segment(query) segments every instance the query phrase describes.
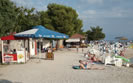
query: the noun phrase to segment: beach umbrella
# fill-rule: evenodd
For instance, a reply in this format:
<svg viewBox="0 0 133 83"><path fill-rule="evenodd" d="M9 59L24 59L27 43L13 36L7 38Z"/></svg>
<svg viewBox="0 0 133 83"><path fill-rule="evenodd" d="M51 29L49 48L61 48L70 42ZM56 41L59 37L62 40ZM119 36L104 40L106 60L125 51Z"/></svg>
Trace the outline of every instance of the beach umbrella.
<svg viewBox="0 0 133 83"><path fill-rule="evenodd" d="M17 33L13 36L20 37L36 38L43 38L56 39L65 39L69 38L69 36L62 33L61 33L54 31L48 29L40 25L38 26L36 26L29 30L23 32Z"/></svg>
<svg viewBox="0 0 133 83"><path fill-rule="evenodd" d="M122 37L115 37L115 39L120 39Z"/></svg>
<svg viewBox="0 0 133 83"><path fill-rule="evenodd" d="M115 37L115 39L120 40L129 40L125 37Z"/></svg>
<svg viewBox="0 0 133 83"><path fill-rule="evenodd" d="M121 38L119 39L121 40L129 40L127 38L123 37Z"/></svg>

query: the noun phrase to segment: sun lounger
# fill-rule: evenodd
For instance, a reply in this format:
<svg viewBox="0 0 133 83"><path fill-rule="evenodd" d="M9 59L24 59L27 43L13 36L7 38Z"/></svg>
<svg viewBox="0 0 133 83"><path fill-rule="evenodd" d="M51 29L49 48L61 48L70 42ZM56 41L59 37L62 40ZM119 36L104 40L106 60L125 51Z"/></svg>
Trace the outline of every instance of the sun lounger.
<svg viewBox="0 0 133 83"><path fill-rule="evenodd" d="M105 59L105 64L104 62L105 65L110 64L114 64L116 66L121 67L122 65L122 59L121 58L117 58L114 56L107 56Z"/></svg>

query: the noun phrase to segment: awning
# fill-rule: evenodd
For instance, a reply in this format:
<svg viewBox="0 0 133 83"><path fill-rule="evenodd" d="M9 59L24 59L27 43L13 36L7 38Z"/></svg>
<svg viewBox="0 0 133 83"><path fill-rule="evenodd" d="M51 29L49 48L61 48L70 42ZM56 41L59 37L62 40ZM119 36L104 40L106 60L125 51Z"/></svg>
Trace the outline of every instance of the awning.
<svg viewBox="0 0 133 83"><path fill-rule="evenodd" d="M23 32L21 32L14 35L17 37L23 37L36 38L50 38L63 39L69 38L69 36L62 33L56 32L48 29L40 25L41 26L37 26L33 27L34 28Z"/></svg>
<svg viewBox="0 0 133 83"><path fill-rule="evenodd" d="M16 37L13 35L7 35L9 36L5 36L1 37L1 40L19 40L24 39L26 38L22 38Z"/></svg>
<svg viewBox="0 0 133 83"><path fill-rule="evenodd" d="M65 41L67 42L80 42L80 39L78 38L72 38L74 39L69 39Z"/></svg>

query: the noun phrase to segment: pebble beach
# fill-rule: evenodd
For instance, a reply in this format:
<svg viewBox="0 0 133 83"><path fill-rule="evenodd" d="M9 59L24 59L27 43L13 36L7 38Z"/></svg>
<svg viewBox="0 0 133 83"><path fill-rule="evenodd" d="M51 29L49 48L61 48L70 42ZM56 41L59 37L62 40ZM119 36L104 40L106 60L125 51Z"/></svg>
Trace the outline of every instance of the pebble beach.
<svg viewBox="0 0 133 83"><path fill-rule="evenodd" d="M29 60L26 64L22 64L4 65L0 65L0 83L132 83L133 81L133 68L131 67L117 67L110 65L105 66L105 69L103 70L78 70L72 69L72 66L75 65L79 65L79 62L78 62L80 59L83 60L85 59L84 54L88 49L89 48L84 48L84 53L80 47L79 52L76 52L76 49L72 48L74 49L62 49L55 52L54 53L55 57L54 60L34 59ZM132 51L133 49L131 49L126 51L127 57L132 57L131 54L133 53ZM46 54L42 54L42 56L44 55Z"/></svg>

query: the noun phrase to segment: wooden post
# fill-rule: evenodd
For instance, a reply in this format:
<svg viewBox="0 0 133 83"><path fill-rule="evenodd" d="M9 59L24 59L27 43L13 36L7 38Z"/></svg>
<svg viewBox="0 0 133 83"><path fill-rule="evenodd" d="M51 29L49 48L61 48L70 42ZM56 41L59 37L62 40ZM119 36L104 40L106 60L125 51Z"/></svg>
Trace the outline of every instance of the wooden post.
<svg viewBox="0 0 133 83"><path fill-rule="evenodd" d="M59 40L57 40L56 46L56 50L60 49L59 48Z"/></svg>
<svg viewBox="0 0 133 83"><path fill-rule="evenodd" d="M31 55L30 50L30 39L28 37L28 58L30 61L30 53Z"/></svg>
<svg viewBox="0 0 133 83"><path fill-rule="evenodd" d="M25 39L23 43L24 43L24 48L25 60L25 64L26 62L26 57L27 57L25 45Z"/></svg>
<svg viewBox="0 0 133 83"><path fill-rule="evenodd" d="M41 44L42 40L43 39L39 38L39 63L41 60Z"/></svg>
<svg viewBox="0 0 133 83"><path fill-rule="evenodd" d="M4 63L4 50L3 39L2 41L2 46L1 44L2 48L2 63Z"/></svg>
<svg viewBox="0 0 133 83"><path fill-rule="evenodd" d="M36 39L34 43L35 45L34 49L35 47L35 54L37 57L37 44Z"/></svg>

